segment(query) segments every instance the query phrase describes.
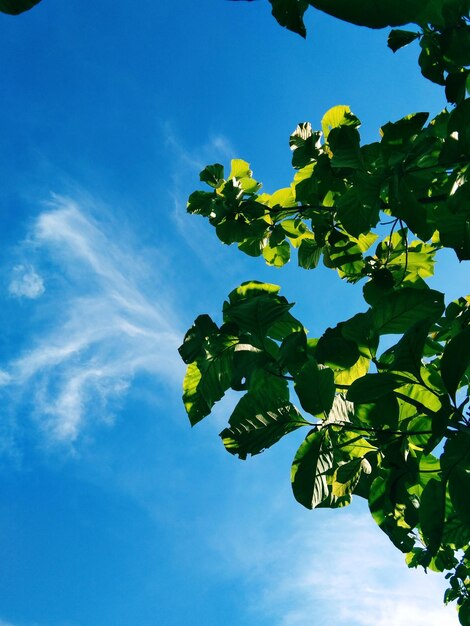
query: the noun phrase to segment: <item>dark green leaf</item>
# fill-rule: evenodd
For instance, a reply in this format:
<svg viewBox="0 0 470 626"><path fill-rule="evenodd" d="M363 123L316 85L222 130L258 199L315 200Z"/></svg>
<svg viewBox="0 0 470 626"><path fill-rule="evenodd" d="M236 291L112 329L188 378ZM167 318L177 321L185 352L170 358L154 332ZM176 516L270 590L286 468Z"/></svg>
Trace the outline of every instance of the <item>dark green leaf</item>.
<svg viewBox="0 0 470 626"><path fill-rule="evenodd" d="M279 24L304 37L306 36L306 30L303 21L303 16L308 6L308 2L305 0L269 0L272 6L272 13Z"/></svg>
<svg viewBox="0 0 470 626"><path fill-rule="evenodd" d="M183 399L191 424L194 425L207 415L214 404L223 397L226 390L230 388L233 374L232 369L234 350L239 340L235 337L221 335L212 337L207 343L205 354L197 363L191 363L188 367L183 386Z"/></svg>
<svg viewBox="0 0 470 626"><path fill-rule="evenodd" d="M314 360L310 359L301 369L295 378L294 387L303 408L312 415L322 415L329 412L332 406L335 395L334 372L329 368L320 368Z"/></svg>
<svg viewBox="0 0 470 626"><path fill-rule="evenodd" d="M377 224L379 216L379 210L377 206L371 206L365 203L360 191L352 186L346 193L341 196L337 203L338 213L339 218L346 231L354 237L358 237L362 233L366 233Z"/></svg>
<svg viewBox="0 0 470 626"><path fill-rule="evenodd" d="M470 531L470 500L469 496L470 492L470 468L457 465L450 474L448 482L449 492L450 498L455 510L459 517Z"/></svg>
<svg viewBox="0 0 470 626"><path fill-rule="evenodd" d="M372 28L383 28L387 26L398 26L413 22L426 24L429 20L429 0L383 0L379 1L375 0L336 0L309 0L313 6L342 20L355 24Z"/></svg>
<svg viewBox="0 0 470 626"><path fill-rule="evenodd" d="M305 269L311 269L315 268L318 264L319 260L321 256L321 248L314 239L306 238L302 240L298 249L298 265Z"/></svg>
<svg viewBox="0 0 470 626"><path fill-rule="evenodd" d="M424 346L428 336L429 329L432 323L430 320L426 318L415 323L403 336L393 349L394 358L391 366L391 370L408 372L419 378L422 362Z"/></svg>
<svg viewBox="0 0 470 626"><path fill-rule="evenodd" d="M16 15L28 10L40 2L40 0L0 0L0 11L9 14Z"/></svg>
<svg viewBox="0 0 470 626"><path fill-rule="evenodd" d="M389 48L394 52L406 46L419 37L419 33L403 30L394 29L390 31L387 42Z"/></svg>
<svg viewBox="0 0 470 626"><path fill-rule="evenodd" d="M328 328L319 340L315 352L315 356L318 362L328 366L334 369L345 369L351 367L358 359L360 355L358 347L356 343L344 337L342 333L342 328L343 324L340 324L334 328Z"/></svg>
<svg viewBox="0 0 470 626"><path fill-rule="evenodd" d="M281 345L279 352L278 359L279 365L281 370L287 368L292 373L297 373L307 359L307 340L304 330L292 333L286 336Z"/></svg>
<svg viewBox="0 0 470 626"><path fill-rule="evenodd" d="M186 333L183 344L179 347L179 352L184 362L188 364L196 360L201 354L203 349L204 343L211 335L216 334L219 330L217 326L208 315L204 314L197 317L191 329Z"/></svg>
<svg viewBox="0 0 470 626"><path fill-rule="evenodd" d="M377 374L368 374L354 381L348 391L346 398L352 402L363 404L370 403L388 394L392 391L402 386L408 382L406 378L397 374L387 373L379 373Z"/></svg>
<svg viewBox="0 0 470 626"><path fill-rule="evenodd" d="M433 321L438 319L444 310L444 297L442 293L430 289L426 290L418 290L410 288L404 288L386 295L372 307L372 321L373 327L380 335L406 332L408 328L423 318L428 318Z"/></svg>
<svg viewBox="0 0 470 626"><path fill-rule="evenodd" d="M253 298L239 301L233 304L224 304L224 321L232 321L236 323L242 331L249 331L261 338L265 336L268 330L276 321L281 319L292 306L287 301L283 302L278 298L273 298L268 295L261 295Z"/></svg>
<svg viewBox="0 0 470 626"><path fill-rule="evenodd" d="M465 372L470 364L470 328L467 328L452 338L446 346L441 359L441 373L444 384L451 397L455 400L455 396L456 392Z"/></svg>
<svg viewBox="0 0 470 626"><path fill-rule="evenodd" d="M333 466L333 455L329 440L327 430L312 430L299 448L293 461L291 473L291 480L294 496L298 502L307 508L312 509L316 507L329 496L327 476Z"/></svg>
<svg viewBox="0 0 470 626"><path fill-rule="evenodd" d="M430 554L434 555L437 554L441 541L444 528L445 514L445 485L441 480L431 479L424 488L421 498L419 512L419 517L421 530Z"/></svg>
<svg viewBox="0 0 470 626"><path fill-rule="evenodd" d="M208 165L205 169L200 172L200 181L205 182L212 187L217 188L224 180L224 169L222 165L217 163L212 165Z"/></svg>

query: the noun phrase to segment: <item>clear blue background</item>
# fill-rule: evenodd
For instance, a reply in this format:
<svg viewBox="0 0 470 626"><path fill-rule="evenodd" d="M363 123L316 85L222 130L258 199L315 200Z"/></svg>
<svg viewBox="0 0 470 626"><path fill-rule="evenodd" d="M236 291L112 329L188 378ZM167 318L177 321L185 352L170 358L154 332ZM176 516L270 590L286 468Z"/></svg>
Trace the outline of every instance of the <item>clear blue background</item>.
<svg viewBox="0 0 470 626"><path fill-rule="evenodd" d="M393 55L385 46L386 32L362 30L309 10L307 42L276 25L265 2L248 3L219 0L123 3L45 0L19 18L0 15L0 172L1 349L2 419L0 430L0 626L206 626L233 625L438 626L457 624L454 610L441 608L442 582L437 577L409 571L359 501L345 511L309 513L293 502L289 484L289 463L304 433L295 433L273 449L243 463L226 454L217 436L235 400L230 394L208 420L191 431L180 400L183 368L174 349L198 313L208 312L218 319L223 299L241 280L256 279L280 283L287 298L298 303L295 313L315 335L364 307L359 292L323 268L308 274L292 265L279 272L220 244L207 224L185 213L185 199L198 185L198 172L206 163L246 158L268 192L291 183L289 136L298 122L310 120L315 128L326 110L336 104L348 104L363 121L363 139L373 141L381 124L418 110L439 111L445 104L441 90L420 77L415 46ZM435 282L453 298L463 291L464 273L450 254Z"/></svg>

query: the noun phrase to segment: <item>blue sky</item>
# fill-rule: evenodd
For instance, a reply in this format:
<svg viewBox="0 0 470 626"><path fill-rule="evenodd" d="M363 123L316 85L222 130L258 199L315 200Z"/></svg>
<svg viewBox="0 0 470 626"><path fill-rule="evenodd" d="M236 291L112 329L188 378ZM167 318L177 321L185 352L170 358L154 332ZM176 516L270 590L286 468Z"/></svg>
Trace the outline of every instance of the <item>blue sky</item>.
<svg viewBox="0 0 470 626"><path fill-rule="evenodd" d="M289 487L289 464L303 434L295 433L268 452L243 463L226 454L217 436L235 400L230 394L204 423L191 430L180 400L183 372L176 349L197 314L207 311L217 318L226 294L245 279L277 282L313 335L362 309L360 294L327 271L303 272L292 265L279 272L220 244L207 224L185 213L186 198L198 185L198 171L208 163L244 157L269 192L291 182L289 136L299 121L310 120L315 128L328 107L347 103L363 121L363 138L373 141L381 124L417 110L439 111L445 104L440 90L418 76L415 47L393 55L385 46L386 33L360 30L311 11L308 42L276 26L266 2L249 3L215 0L138 3L139 11L127 3L44 0L34 10L17 18L0 15L1 82L0 119L1 354L0 385L3 406L0 427L0 626L309 626L405 626L451 626L458 623L454 610L441 607L443 584L439 577L405 569L402 558L373 523L360 501L345 510L308 512L294 502ZM464 271L449 254L435 283L454 297L464 290Z"/></svg>

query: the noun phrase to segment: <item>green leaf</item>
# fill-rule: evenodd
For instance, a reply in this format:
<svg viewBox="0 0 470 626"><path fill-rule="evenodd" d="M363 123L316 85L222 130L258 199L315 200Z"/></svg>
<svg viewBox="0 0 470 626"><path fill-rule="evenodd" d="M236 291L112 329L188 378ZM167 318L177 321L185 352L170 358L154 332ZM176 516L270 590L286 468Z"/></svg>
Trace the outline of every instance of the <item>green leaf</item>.
<svg viewBox="0 0 470 626"><path fill-rule="evenodd" d="M468 597L458 608L458 615L461 626L468 626L470 623L470 600Z"/></svg>
<svg viewBox="0 0 470 626"><path fill-rule="evenodd" d="M356 169L362 166L362 160L360 150L360 136L358 132L353 126L342 125L331 129L328 135L328 145L333 153L330 165L334 168L352 168Z"/></svg>
<svg viewBox="0 0 470 626"><path fill-rule="evenodd" d="M368 359L373 358L376 354L379 341L379 337L373 328L372 323L372 316L370 310L366 313L359 313L348 320L342 325L342 333L345 338L354 342L358 347L360 354Z"/></svg>
<svg viewBox="0 0 470 626"><path fill-rule="evenodd" d="M316 347L315 354L317 361L334 369L346 369L354 365L360 356L357 344L350 340L345 338L342 333L342 328L343 324L339 324L334 328L328 328L319 340Z"/></svg>
<svg viewBox="0 0 470 626"><path fill-rule="evenodd" d="M455 400L456 392L463 377L465 372L470 364L470 328L466 328L451 339L447 344L441 359L441 373L444 384L451 397Z"/></svg>
<svg viewBox="0 0 470 626"><path fill-rule="evenodd" d="M386 472L385 475L380 475L375 478L370 486L369 497L369 508L373 518L382 530L386 533L397 548L405 553L409 552L414 546L414 541L409 532L409 528L404 519L400 508L397 508L391 500L391 492L396 482L396 480L391 472Z"/></svg>
<svg viewBox="0 0 470 626"><path fill-rule="evenodd" d="M335 472L332 487L332 493L337 497L341 497L352 493L360 478L362 470L362 458L356 458L339 466Z"/></svg>
<svg viewBox="0 0 470 626"><path fill-rule="evenodd" d="M321 248L315 240L307 238L303 238L298 249L298 265L305 269L312 269L317 267L319 260L321 256Z"/></svg>
<svg viewBox="0 0 470 626"><path fill-rule="evenodd" d="M440 546L444 528L445 514L445 484L440 480L432 479L426 484L421 497L419 511L419 517L421 530L430 554L434 556L437 552Z"/></svg>
<svg viewBox="0 0 470 626"><path fill-rule="evenodd" d="M201 182L206 182L210 186L214 188L218 188L224 181L224 167L220 164L217 163L212 165L208 165L205 169L200 172L200 178Z"/></svg>
<svg viewBox="0 0 470 626"><path fill-rule="evenodd" d="M338 128L341 126L346 125L359 126L359 120L352 114L349 106L343 105L336 105L328 110L324 115L321 121L322 132L326 141L332 129Z"/></svg>
<svg viewBox="0 0 470 626"><path fill-rule="evenodd" d="M281 267L285 265L290 259L290 255L291 249L289 244L286 240L277 245L273 245L268 241L262 250L262 254L265 259L267 264L276 267Z"/></svg>
<svg viewBox="0 0 470 626"><path fill-rule="evenodd" d="M208 415L214 403L222 398L226 390L230 388L232 379L232 369L234 350L239 341L237 337L221 335L212 337L206 344L205 355L195 363L189 364L183 384L183 400L192 426Z"/></svg>
<svg viewBox="0 0 470 626"><path fill-rule="evenodd" d="M470 500L469 496L470 492L470 468L459 465L454 468L449 477L448 484L450 498L456 512L466 527L470 530Z"/></svg>
<svg viewBox="0 0 470 626"><path fill-rule="evenodd" d="M320 368L314 360L310 359L301 369L295 377L294 387L303 409L313 415L323 415L329 412L332 406L335 395L334 372L329 368Z"/></svg>
<svg viewBox="0 0 470 626"><path fill-rule="evenodd" d="M308 6L308 2L305 0L269 0L272 6L272 13L273 15L280 25L304 37L306 36L306 30L303 21L303 16Z"/></svg>
<svg viewBox="0 0 470 626"><path fill-rule="evenodd" d="M214 197L214 192L199 191L199 190L192 193L189 197L187 205L187 212L193 214L198 214L207 217L211 214Z"/></svg>
<svg viewBox="0 0 470 626"><path fill-rule="evenodd" d="M194 425L209 414L212 408L198 391L198 387L201 379L201 373L196 363L190 363L186 371L183 383L183 400L186 411L190 420L191 425Z"/></svg>
<svg viewBox="0 0 470 626"><path fill-rule="evenodd" d="M338 216L343 226L353 237L357 237L362 233L366 233L377 224L379 216L379 209L375 206L370 206L364 202L359 190L352 186L346 193L341 196L337 203L338 212Z"/></svg>
<svg viewBox="0 0 470 626"><path fill-rule="evenodd" d="M383 28L387 26L398 26L413 22L426 24L429 20L429 10L428 5L433 3L428 0L357 0L353 2L349 0L310 0L311 5L337 18L358 25L373 28Z"/></svg>
<svg viewBox="0 0 470 626"><path fill-rule="evenodd" d="M371 403L388 394L392 391L402 386L408 382L406 378L397 374L387 373L378 373L376 374L368 374L354 381L348 391L347 398L351 402L363 404Z"/></svg>
<svg viewBox="0 0 470 626"><path fill-rule="evenodd" d="M273 445L285 435L308 423L294 406L284 398L272 394L268 386L253 393L249 392L243 396L237 405L229 421L231 426L223 430L220 435L226 448L230 453L238 455L241 459L245 459L248 454L254 455Z"/></svg>
<svg viewBox="0 0 470 626"><path fill-rule="evenodd" d="M249 163L241 159L231 159L231 170L228 178L236 178L238 179L246 177L251 177L252 173Z"/></svg>
<svg viewBox="0 0 470 626"><path fill-rule="evenodd" d="M388 47L394 52L406 46L415 40L419 37L419 33L403 30L394 29L390 31L387 42Z"/></svg>
<svg viewBox="0 0 470 626"><path fill-rule="evenodd" d="M430 289L424 290L418 290L410 288L404 288L383 296L381 300L372 306L372 324L376 332L382 335L407 332L408 328L423 318L428 318L433 321L437 320L444 310L444 297L442 293Z"/></svg>
<svg viewBox="0 0 470 626"><path fill-rule="evenodd" d="M327 476L333 465L333 453L331 448L327 431L323 430L312 430L298 449L292 465L291 480L294 496L298 502L307 508L313 509L329 496Z"/></svg>
<svg viewBox="0 0 470 626"><path fill-rule="evenodd" d="M307 359L307 341L305 332L302 330L287 335L281 345L279 352L278 359L280 370L286 368L292 373L297 373L300 369Z"/></svg>
<svg viewBox="0 0 470 626"><path fill-rule="evenodd" d="M248 299L224 306L224 321L234 321L242 331L248 331L253 333L260 338L265 336L269 328L278 320L282 318L292 305L286 302L280 302L278 298L275 299L268 296L259 296L252 299Z"/></svg>
<svg viewBox="0 0 470 626"><path fill-rule="evenodd" d="M352 402L347 401L343 394L336 394L334 400L333 405L328 415L328 419L323 423L339 423L341 424L350 422L354 414L354 406Z"/></svg>
<svg viewBox="0 0 470 626"><path fill-rule="evenodd" d="M0 0L0 11L4 13L15 15L19 14L30 9L40 2L40 0Z"/></svg>
<svg viewBox="0 0 470 626"><path fill-rule="evenodd" d="M217 326L208 315L204 314L197 317L192 327L185 335L183 344L179 347L179 352L184 362L188 364L194 361L201 355L205 341L212 335L216 334L219 330Z"/></svg>
<svg viewBox="0 0 470 626"><path fill-rule="evenodd" d="M372 403L356 403L355 408L355 415L360 424L366 426L371 426L376 429L385 430L387 429L394 430L398 429L398 422L399 408L397 398L392 392L382 396Z"/></svg>
<svg viewBox="0 0 470 626"><path fill-rule="evenodd" d="M403 336L393 349L394 358L390 368L395 371L399 371L408 372L419 378L422 364L424 348L428 335L429 329L432 323L429 319L426 318L415 323Z"/></svg>

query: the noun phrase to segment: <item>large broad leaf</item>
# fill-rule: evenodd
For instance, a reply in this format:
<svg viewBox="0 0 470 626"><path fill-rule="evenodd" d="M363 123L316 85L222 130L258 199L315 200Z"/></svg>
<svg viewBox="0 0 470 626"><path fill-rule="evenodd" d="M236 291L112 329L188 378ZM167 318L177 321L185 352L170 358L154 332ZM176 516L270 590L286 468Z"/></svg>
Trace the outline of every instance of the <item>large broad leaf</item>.
<svg viewBox="0 0 470 626"><path fill-rule="evenodd" d="M254 281L244 283L229 294L229 301L224 303L223 309L225 322L235 322L242 331L253 333L262 340L267 336L282 341L288 334L303 330L303 325L290 314L289 310L293 305L283 297L277 295L281 287L276 285Z"/></svg>
<svg viewBox="0 0 470 626"><path fill-rule="evenodd" d="M183 383L183 402L191 424L194 425L209 414L212 408L198 391L198 387L201 380L201 373L196 363L192 363L188 366Z"/></svg>
<svg viewBox="0 0 470 626"><path fill-rule="evenodd" d="M205 357L189 365L186 374L183 384L183 400L192 426L209 414L213 405L222 398L226 391L230 388L233 375L232 367L235 348L239 340L235 337L221 335L210 340L206 345Z"/></svg>
<svg viewBox="0 0 470 626"><path fill-rule="evenodd" d="M232 454L236 454L242 459L246 459L248 454L254 455L273 445L288 433L308 423L294 406L283 397L272 395L268 387L255 393L250 392L241 398L230 418L230 427L223 430L220 435L227 450Z"/></svg>
<svg viewBox="0 0 470 626"><path fill-rule="evenodd" d="M219 330L217 326L208 315L204 314L197 317L193 325L186 334L182 345L179 349L180 356L186 364L188 364L196 360L201 354L205 342L211 335L216 334Z"/></svg>
<svg viewBox="0 0 470 626"><path fill-rule="evenodd" d="M444 294L434 290L421 290L409 288L404 288L386 295L372 307L372 324L376 332L382 335L387 334L404 333L414 324L424 318L428 318L432 321L436 321L441 315L444 310Z"/></svg>
<svg viewBox="0 0 470 626"><path fill-rule="evenodd" d="M406 378L397 374L387 373L379 373L375 374L368 374L354 381L348 391L347 398L351 402L363 404L367 403L371 403L388 394L392 391L400 387L409 382Z"/></svg>
<svg viewBox="0 0 470 626"><path fill-rule="evenodd" d="M343 324L339 324L334 328L328 328L319 340L315 352L316 359L321 363L336 369L346 369L354 365L360 356L358 347L355 342L345 338L342 333Z"/></svg>
<svg viewBox="0 0 470 626"><path fill-rule="evenodd" d="M16 15L21 13L30 9L40 2L40 0L0 0L0 11L9 14Z"/></svg>
<svg viewBox="0 0 470 626"><path fill-rule="evenodd" d="M421 498L419 511L420 527L430 554L435 555L437 552L441 543L445 519L445 484L441 480L431 479L424 488Z"/></svg>
<svg viewBox="0 0 470 626"><path fill-rule="evenodd" d="M358 457L339 466L335 473L332 488L332 493L337 497L342 497L353 492L354 489L359 481L361 474L363 460Z"/></svg>
<svg viewBox="0 0 470 626"><path fill-rule="evenodd" d="M457 466L450 475L448 483L450 498L455 510L463 524L470 530L470 500L469 496L470 492L470 469L461 466Z"/></svg>
<svg viewBox="0 0 470 626"><path fill-rule="evenodd" d="M327 476L333 465L333 452L331 448L327 429L311 431L299 448L292 464L291 479L294 496L298 502L307 508L312 509L316 507L329 496Z"/></svg>
<svg viewBox="0 0 470 626"><path fill-rule="evenodd" d="M336 128L340 128L342 126L352 126L354 127L359 125L359 121L355 115L351 111L350 107L346 105L336 105L328 110L324 115L321 122L322 131L326 141L327 140L331 131Z"/></svg>
<svg viewBox="0 0 470 626"><path fill-rule="evenodd" d="M470 486L470 445L468 433L460 433L447 440L440 461L444 476L448 480L449 492L452 503L461 523L468 529L470 528L470 501L468 497Z"/></svg>
<svg viewBox="0 0 470 626"><path fill-rule="evenodd" d="M392 473L388 470L384 475L380 475L375 478L371 484L368 498L369 504L369 508L373 518L379 526L389 537L396 547L406 554L413 548L414 540L409 534L410 530L403 518L401 508L396 507L391 498L391 492L395 481Z"/></svg>
<svg viewBox="0 0 470 626"><path fill-rule="evenodd" d="M327 415L332 406L335 395L334 372L329 368L320 368L314 360L310 359L301 369L295 378L294 386L302 406L305 410L313 415Z"/></svg>
<svg viewBox="0 0 470 626"><path fill-rule="evenodd" d="M461 380L470 363L470 328L466 328L450 340L445 349L441 359L441 375L447 390L453 399L455 399L455 395Z"/></svg>
<svg viewBox="0 0 470 626"><path fill-rule="evenodd" d="M403 371L408 372L417 377L420 376L424 347L428 336L428 332L432 322L428 319L423 319L414 324L403 336L401 340L394 347L393 352L394 358L391 364L391 369L397 371Z"/></svg>

